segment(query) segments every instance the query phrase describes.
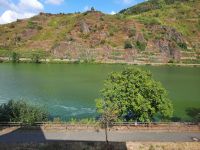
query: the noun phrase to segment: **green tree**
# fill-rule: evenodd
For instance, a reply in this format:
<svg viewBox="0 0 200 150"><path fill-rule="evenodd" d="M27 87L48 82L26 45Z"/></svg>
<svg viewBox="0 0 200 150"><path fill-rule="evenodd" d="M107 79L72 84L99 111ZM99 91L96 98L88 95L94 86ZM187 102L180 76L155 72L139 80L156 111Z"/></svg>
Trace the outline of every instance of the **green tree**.
<svg viewBox="0 0 200 150"><path fill-rule="evenodd" d="M132 28L130 29L128 34L129 38L134 37L136 34L136 29L134 28Z"/></svg>
<svg viewBox="0 0 200 150"><path fill-rule="evenodd" d="M18 53L14 52L13 51L11 58L12 56L12 62L14 63L18 63L20 59L20 55Z"/></svg>
<svg viewBox="0 0 200 150"><path fill-rule="evenodd" d="M48 113L44 108L37 106L31 105L26 102L23 100L16 101L12 100L9 101L9 102L0 106L0 122L22 122L22 123L30 125L36 122L38 122L47 121L48 117Z"/></svg>
<svg viewBox="0 0 200 150"><path fill-rule="evenodd" d="M171 102L167 96L167 92L160 83L152 79L151 73L137 68L128 68L120 72L115 72L110 74L105 82L104 88L101 92L102 96L102 100L98 100L97 106L97 110L101 116L105 114L104 110L114 108L115 112L119 121L132 121L147 122L151 122L155 116L161 119L166 119L172 116L173 111L173 107Z"/></svg>
<svg viewBox="0 0 200 150"><path fill-rule="evenodd" d="M33 63L40 63L41 56L40 55L40 54L35 53L33 54L32 55L31 59Z"/></svg>
<svg viewBox="0 0 200 150"><path fill-rule="evenodd" d="M132 49L133 47L131 41L127 40L126 40L124 44L124 49Z"/></svg>
<svg viewBox="0 0 200 150"><path fill-rule="evenodd" d="M109 126L111 123L111 122L116 120L117 118L117 105L113 104L114 105L110 104L108 105L112 105L112 107L106 107L107 104L103 103L106 102L101 100L103 99L97 99L96 101L96 105L98 113L102 114L101 115L100 121L102 124L105 130L105 139L108 144L108 130ZM107 102L109 103L109 101Z"/></svg>
<svg viewBox="0 0 200 150"><path fill-rule="evenodd" d="M91 7L91 11L95 11L95 8L93 7Z"/></svg>
<svg viewBox="0 0 200 150"><path fill-rule="evenodd" d="M166 5L166 4L165 0L158 0L157 2L159 7L162 8Z"/></svg>
<svg viewBox="0 0 200 150"><path fill-rule="evenodd" d="M146 47L146 43L138 41L136 43L136 48L137 48L141 51L145 51Z"/></svg>

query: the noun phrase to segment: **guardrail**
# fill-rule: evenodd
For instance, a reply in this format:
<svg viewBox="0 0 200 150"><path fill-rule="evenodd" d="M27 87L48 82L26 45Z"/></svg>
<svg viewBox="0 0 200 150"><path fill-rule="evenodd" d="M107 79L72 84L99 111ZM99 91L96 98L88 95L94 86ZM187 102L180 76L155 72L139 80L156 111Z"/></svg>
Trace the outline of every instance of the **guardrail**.
<svg viewBox="0 0 200 150"><path fill-rule="evenodd" d="M151 123L137 122L112 122L109 127L109 130L125 130L144 131L160 131L175 132L173 131L180 132L200 132L200 123L186 122L155 122ZM93 123L95 124L87 123L81 123L77 122L73 123L67 122L37 122L33 124L29 125L25 124L21 122L0 122L0 129L15 127L23 129L35 129L42 128L46 130L94 130L98 131L104 127L99 123Z"/></svg>
<svg viewBox="0 0 200 150"><path fill-rule="evenodd" d="M158 125L197 125L200 123L188 122L114 122L110 124L113 124L111 125L118 126L126 125L129 126L143 126Z"/></svg>
<svg viewBox="0 0 200 150"><path fill-rule="evenodd" d="M110 125L113 126L154 126L171 125L191 125L189 126L196 125L200 125L200 123L188 122L149 122L151 123L147 122L111 122ZM92 125L94 124L88 123L81 123L77 122L73 123L67 122L35 122L35 123L30 125L31 126L35 126L52 125ZM0 122L0 126L24 126L29 125L21 122L20 122Z"/></svg>

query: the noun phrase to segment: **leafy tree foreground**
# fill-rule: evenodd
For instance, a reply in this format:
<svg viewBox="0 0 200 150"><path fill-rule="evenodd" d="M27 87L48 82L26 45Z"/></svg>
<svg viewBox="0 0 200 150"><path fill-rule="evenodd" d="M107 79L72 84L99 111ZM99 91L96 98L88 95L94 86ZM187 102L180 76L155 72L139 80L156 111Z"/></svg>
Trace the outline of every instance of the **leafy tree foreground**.
<svg viewBox="0 0 200 150"><path fill-rule="evenodd" d="M151 73L137 68L128 68L120 72L114 72L110 74L105 82L104 88L101 92L102 98L96 100L97 111L101 116L104 120L109 121L130 121L149 122L154 121L152 120L156 118L163 119L168 119L172 116L173 112L173 107L171 102L168 97L166 89L158 82L153 79Z"/></svg>

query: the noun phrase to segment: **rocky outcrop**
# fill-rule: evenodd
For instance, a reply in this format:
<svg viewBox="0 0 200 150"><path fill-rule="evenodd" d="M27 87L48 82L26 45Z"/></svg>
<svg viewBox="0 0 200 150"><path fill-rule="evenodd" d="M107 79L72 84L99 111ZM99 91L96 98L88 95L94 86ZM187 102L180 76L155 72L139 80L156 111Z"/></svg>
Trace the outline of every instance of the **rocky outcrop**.
<svg viewBox="0 0 200 150"><path fill-rule="evenodd" d="M153 33L161 34L163 38L167 39L168 40L172 40L178 44L179 43L186 43L184 38L182 34L176 31L177 30L171 27L159 25L155 25L153 26L149 26L150 31Z"/></svg>
<svg viewBox="0 0 200 150"><path fill-rule="evenodd" d="M159 39L161 40L157 40L153 41L155 42L155 45L166 58L165 58L166 60L164 61L169 61L171 59L175 59L173 60L179 61L181 57L180 53L180 49L176 47L175 43L172 42L168 40L164 39Z"/></svg>
<svg viewBox="0 0 200 150"><path fill-rule="evenodd" d="M165 57L169 59L165 61L171 60L172 59L176 61L179 61L181 57L180 51L181 49L180 45L186 45L186 42L182 34L178 32L173 28L165 26L159 25L155 25L153 26L149 26L148 29L158 37L154 39L154 43L155 45Z"/></svg>
<svg viewBox="0 0 200 150"><path fill-rule="evenodd" d="M82 20L80 23L80 29L82 33L87 34L90 32L89 27L86 22Z"/></svg>
<svg viewBox="0 0 200 150"><path fill-rule="evenodd" d="M143 43L146 43L146 41L142 33L140 32L139 32L136 34L135 41L139 41Z"/></svg>

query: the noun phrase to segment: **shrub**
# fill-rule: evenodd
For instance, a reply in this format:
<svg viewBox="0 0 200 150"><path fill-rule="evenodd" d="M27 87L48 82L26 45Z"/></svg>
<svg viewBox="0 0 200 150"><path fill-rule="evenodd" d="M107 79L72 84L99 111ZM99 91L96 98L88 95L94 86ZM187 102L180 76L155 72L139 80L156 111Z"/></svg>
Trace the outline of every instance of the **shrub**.
<svg viewBox="0 0 200 150"><path fill-rule="evenodd" d="M175 60L171 59L167 62L170 63L174 63L174 61Z"/></svg>
<svg viewBox="0 0 200 150"><path fill-rule="evenodd" d="M199 18L197 25L197 28L200 32L200 20Z"/></svg>
<svg viewBox="0 0 200 150"><path fill-rule="evenodd" d="M117 26L113 26L113 25L109 27L109 35L112 36L117 32L119 31L118 27Z"/></svg>
<svg viewBox="0 0 200 150"><path fill-rule="evenodd" d="M102 15L100 18L100 21L104 21L104 19Z"/></svg>
<svg viewBox="0 0 200 150"><path fill-rule="evenodd" d="M48 112L42 107L34 106L29 104L23 100L16 101L12 100L9 101L9 102L0 106L0 121L3 122L21 122L28 125L35 124L33 123L38 122L47 121L48 117Z"/></svg>
<svg viewBox="0 0 200 150"><path fill-rule="evenodd" d="M126 42L125 40L124 47L126 49L132 49L133 47L131 41L127 40Z"/></svg>
<svg viewBox="0 0 200 150"><path fill-rule="evenodd" d="M37 22L29 21L28 20L28 24L27 27L31 29L43 30L42 29L44 28L41 26L39 26Z"/></svg>
<svg viewBox="0 0 200 150"><path fill-rule="evenodd" d="M137 48L141 51L145 51L146 47L146 43L138 41L136 43L136 48Z"/></svg>
<svg viewBox="0 0 200 150"><path fill-rule="evenodd" d="M187 44L185 43L178 43L178 46L183 49L187 49Z"/></svg>
<svg viewBox="0 0 200 150"><path fill-rule="evenodd" d="M128 38L133 37L134 37L136 33L136 32L135 28L131 28L128 35L130 37Z"/></svg>
<svg viewBox="0 0 200 150"><path fill-rule="evenodd" d="M40 63L40 60L41 58L40 54L37 53L33 53L31 59L33 63Z"/></svg>
<svg viewBox="0 0 200 150"><path fill-rule="evenodd" d="M18 53L14 52L13 52L11 56L12 58L12 62L14 63L18 63L20 60L20 55Z"/></svg>
<svg viewBox="0 0 200 150"><path fill-rule="evenodd" d="M28 21L28 23L27 27L31 29L36 29L38 25L37 24L37 23L32 21Z"/></svg>
<svg viewBox="0 0 200 150"><path fill-rule="evenodd" d="M161 23L159 19L158 18L150 17L151 18L143 17L138 17L138 20L146 25L160 25Z"/></svg>

